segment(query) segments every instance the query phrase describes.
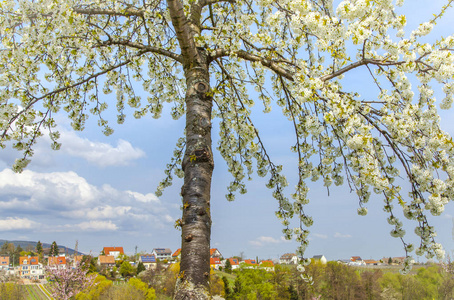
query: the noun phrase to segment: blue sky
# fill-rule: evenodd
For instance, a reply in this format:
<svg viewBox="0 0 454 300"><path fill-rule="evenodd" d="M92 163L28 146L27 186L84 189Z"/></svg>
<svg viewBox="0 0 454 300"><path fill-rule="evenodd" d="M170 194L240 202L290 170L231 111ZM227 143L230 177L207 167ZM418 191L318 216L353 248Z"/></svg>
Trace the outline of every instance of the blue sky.
<svg viewBox="0 0 454 300"><path fill-rule="evenodd" d="M31 165L21 174L14 174L9 168L19 153L10 149L0 151L0 239L51 242L73 247L77 239L80 251L97 254L105 246L123 246L126 252L133 254L136 245L139 251L148 252L157 247L166 247L176 250L180 244L180 232L174 228L174 221L180 217L180 192L181 181L177 180L159 199L153 193L164 175L163 171L169 160L177 139L183 134L184 120L172 121L167 109L158 120L146 117L137 121L130 115L123 125L116 125L113 111L111 124L116 132L108 138L103 135L94 118L90 118L83 133L70 130L69 122L63 114L58 117L62 146L61 151L51 151L49 139L44 138L38 143ZM380 199L373 199L368 203L369 213L366 217L356 215L357 199L346 187L331 188L330 197L321 184L310 183L310 203L306 210L314 219L307 256L323 254L330 260L358 255L364 258L378 258L404 255L401 242L388 234L392 227L387 223ZM282 228L274 213L278 205L265 185L265 180L256 176L248 185L248 194L238 196L234 202L228 202L223 195L231 178L221 157L216 153L212 189L212 247L218 248L225 257L242 254L248 258L274 259L287 252L293 252L297 246L296 242L282 240ZM281 116L279 108L275 106L270 114L253 116L274 161L283 165L290 183L288 193L296 183L296 157L288 150L294 142L291 124ZM430 18L442 4L441 0L434 1L410 0L401 10L408 12L408 28L414 28L420 23ZM451 202L440 217L432 219L438 231L438 239L449 253L454 247L452 236L454 209ZM366 96L373 91L370 80L360 70L345 77L345 88L358 90ZM454 34L454 9L441 21L432 36ZM441 111L443 128L454 136L454 127L451 111ZM407 240L417 242L413 232L414 224L406 222ZM214 149L217 141L217 122L215 119L213 131Z"/></svg>

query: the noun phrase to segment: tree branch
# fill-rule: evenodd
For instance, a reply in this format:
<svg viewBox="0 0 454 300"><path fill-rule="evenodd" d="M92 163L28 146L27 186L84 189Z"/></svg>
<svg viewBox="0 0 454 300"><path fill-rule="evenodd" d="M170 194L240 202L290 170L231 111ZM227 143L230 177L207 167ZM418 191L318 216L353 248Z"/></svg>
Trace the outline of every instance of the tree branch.
<svg viewBox="0 0 454 300"><path fill-rule="evenodd" d="M115 69L123 66L129 64L132 60L128 58L127 60L96 73L91 75L84 79L68 86L62 87L45 94L38 97L30 96L33 100L30 101L27 106L26 106L20 111L15 115L13 116L9 122L9 125L13 123L18 117L27 111L35 104L41 100L52 96L56 94L60 93L78 86L88 82L91 80L109 72ZM134 56L139 56L147 52L147 51L142 50ZM3 135L4 136L5 132Z"/></svg>
<svg viewBox="0 0 454 300"><path fill-rule="evenodd" d="M175 60L181 63L183 63L183 59L182 59L181 55L172 52L158 47L144 45L142 44L132 42L128 40L109 40L98 44L93 47L99 47L113 45L121 45L132 48L139 49L145 52L150 52L161 55L166 56Z"/></svg>
<svg viewBox="0 0 454 300"><path fill-rule="evenodd" d="M234 4L237 2L234 0L202 0L200 3L200 4L202 7L213 4L223 2L228 2L232 4Z"/></svg>
<svg viewBox="0 0 454 300"><path fill-rule="evenodd" d="M234 54L238 57L251 62L260 62L264 66L268 68L276 73L281 76L293 82L293 72L282 67L276 62L272 60L264 58L254 54L247 52L243 50L236 51ZM210 58L214 60L217 58L229 55L227 51L223 49L217 49L215 55Z"/></svg>
<svg viewBox="0 0 454 300"><path fill-rule="evenodd" d="M194 38L191 31L190 25L190 21L185 15L183 6L181 0L167 0L168 8L170 13L172 24L175 29L177 37L181 50L181 54L184 58L183 60L185 63L184 68L189 67L194 60L198 62L198 54L195 43Z"/></svg>
<svg viewBox="0 0 454 300"><path fill-rule="evenodd" d="M327 81L339 76L353 69L363 65L371 64L379 66L387 66L400 65L406 63L405 61L391 61L389 62L380 60L368 59L363 59L360 61L358 61L349 65L330 74L321 77L320 80L325 81Z"/></svg>
<svg viewBox="0 0 454 300"><path fill-rule="evenodd" d="M133 16L144 17L144 12L143 10L128 8L125 9L120 12L120 11L113 10L109 9L93 8L82 8L74 7L73 10L77 13L87 15L99 15L120 16Z"/></svg>

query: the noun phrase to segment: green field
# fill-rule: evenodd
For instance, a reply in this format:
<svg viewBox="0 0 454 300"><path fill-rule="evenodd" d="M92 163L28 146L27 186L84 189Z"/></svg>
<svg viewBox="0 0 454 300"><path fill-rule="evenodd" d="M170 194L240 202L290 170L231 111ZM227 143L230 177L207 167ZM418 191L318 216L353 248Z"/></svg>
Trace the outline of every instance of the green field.
<svg viewBox="0 0 454 300"><path fill-rule="evenodd" d="M41 289L39 285L34 284L32 285L23 285L22 288L26 297L27 300L46 300L53 299L47 289L45 285L41 285L41 286L44 290L44 291Z"/></svg>

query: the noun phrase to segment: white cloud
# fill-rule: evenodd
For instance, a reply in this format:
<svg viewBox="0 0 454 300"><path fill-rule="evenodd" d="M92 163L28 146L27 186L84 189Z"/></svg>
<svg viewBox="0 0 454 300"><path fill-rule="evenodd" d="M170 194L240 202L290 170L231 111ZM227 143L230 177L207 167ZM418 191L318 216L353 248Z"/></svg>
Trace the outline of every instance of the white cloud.
<svg viewBox="0 0 454 300"><path fill-rule="evenodd" d="M0 231L20 230L36 228L38 225L37 223L33 221L26 218L9 217L5 219L0 219Z"/></svg>
<svg viewBox="0 0 454 300"><path fill-rule="evenodd" d="M175 222L175 218L174 218L171 216L167 214L163 216L163 220L166 222L170 223Z"/></svg>
<svg viewBox="0 0 454 300"><path fill-rule="evenodd" d="M106 231L106 230L110 231L114 231L118 229L117 225L116 225L110 221L91 221L89 222L83 222L77 225L80 229L85 231L89 230L100 231Z"/></svg>
<svg viewBox="0 0 454 300"><path fill-rule="evenodd" d="M259 247L263 246L263 243L260 242L256 240L252 240L254 241L249 241L249 245L250 244L254 246Z"/></svg>
<svg viewBox="0 0 454 300"><path fill-rule="evenodd" d="M157 196L154 194L153 193L143 194L136 192L130 191L126 191L131 197L140 202L146 203L149 202L153 202L158 203L160 202Z"/></svg>
<svg viewBox="0 0 454 300"><path fill-rule="evenodd" d="M71 224L57 225L53 226L47 225L46 228L42 228L41 231L48 232L69 232L92 231L115 231L120 228L110 220L108 221L93 221L83 222L75 224Z"/></svg>
<svg viewBox="0 0 454 300"><path fill-rule="evenodd" d="M328 237L327 235L323 234L314 233L311 235L317 238L323 239L327 239Z"/></svg>
<svg viewBox="0 0 454 300"><path fill-rule="evenodd" d="M15 173L9 169L4 169L0 174L0 196L2 199L2 204L5 205L9 202L16 202L19 208L23 205L23 201L27 201L26 209L41 209L45 208L62 210L65 207L72 207L76 202L78 207L84 206L95 201L100 195L99 189L87 183L87 181L73 172L64 172L40 173L27 170L20 174ZM50 207L51 204L54 208Z"/></svg>
<svg viewBox="0 0 454 300"><path fill-rule="evenodd" d="M72 218L85 218L94 220L95 219L110 219L125 216L131 211L132 207L130 206L121 206L113 207L109 205L100 205L102 206L92 207L64 212L62 214L67 217Z"/></svg>
<svg viewBox="0 0 454 300"><path fill-rule="evenodd" d="M46 133L34 146L35 153L32 159L32 166L47 167L55 165L54 156L67 155L84 159L90 163L100 167L117 166L122 166L129 165L132 161L146 156L144 151L134 146L128 141L121 139L117 140L116 145L112 145L108 143L96 142L78 136L76 132L62 128L58 128L61 136L59 141L62 145L59 151L50 150L51 140ZM6 149L2 149L2 154L0 158L0 168L10 167L16 159L23 156L22 152L17 151L11 147L11 143L7 143Z"/></svg>
<svg viewBox="0 0 454 300"><path fill-rule="evenodd" d="M35 229L30 222L35 222L42 225L40 229L43 232L62 231L67 230L71 231L75 228L85 231L90 230L121 230L132 231L147 227L152 223L152 227L160 228L167 227L172 228L173 221L177 218L171 216L170 210L179 213L178 209L172 209L170 205L164 204L152 193L144 194L138 192L118 190L109 185L95 186L87 182L84 178L73 172L64 172L42 173L26 170L22 174L17 174L8 169L4 169L0 174L0 219L13 216L17 218L10 224L4 220L0 224L0 228L6 228L10 230L25 228ZM79 225L66 225L70 223Z"/></svg>
<svg viewBox="0 0 454 300"><path fill-rule="evenodd" d="M281 241L279 240L278 240L272 237L262 236L257 239L257 240L264 243L278 243Z"/></svg>
<svg viewBox="0 0 454 300"><path fill-rule="evenodd" d="M338 232L337 231L334 235L335 238L351 238L352 236L348 234L342 234Z"/></svg>
<svg viewBox="0 0 454 300"><path fill-rule="evenodd" d="M261 236L256 239L252 241L249 242L251 245L260 247L266 244L276 244L284 242L288 242L284 237L280 237L280 239L276 239L272 237L266 236Z"/></svg>
<svg viewBox="0 0 454 300"><path fill-rule="evenodd" d="M119 139L116 147L106 143L94 142L84 138L79 137L75 132L71 131L60 130L61 136L59 142L62 142L61 151L73 156L82 158L94 164L102 167L111 166L128 165L131 161L145 156L145 152L139 148L135 148L127 141Z"/></svg>

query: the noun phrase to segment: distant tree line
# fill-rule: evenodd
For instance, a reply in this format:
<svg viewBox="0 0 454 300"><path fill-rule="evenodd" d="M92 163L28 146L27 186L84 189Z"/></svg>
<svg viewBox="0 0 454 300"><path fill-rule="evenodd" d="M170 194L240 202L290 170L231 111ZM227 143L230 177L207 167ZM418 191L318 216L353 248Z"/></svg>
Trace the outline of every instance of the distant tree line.
<svg viewBox="0 0 454 300"><path fill-rule="evenodd" d="M27 245L24 250L20 245L15 246L13 242L5 242L1 245L0 250L0 256L8 256L10 259L10 264L15 266L19 265L21 255L22 256L39 256L41 262L44 256L44 249L42 243L38 241L35 247L31 245ZM49 252L49 256L59 256L59 249L55 240L51 245L50 251Z"/></svg>

